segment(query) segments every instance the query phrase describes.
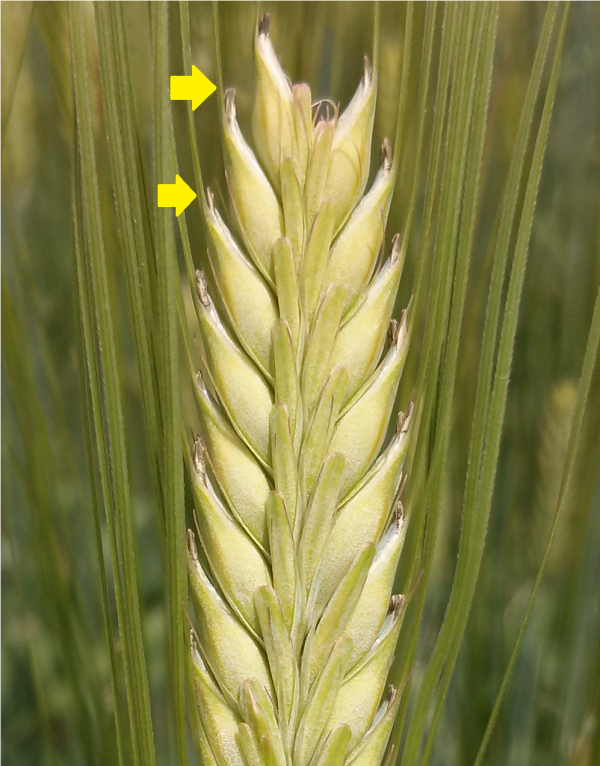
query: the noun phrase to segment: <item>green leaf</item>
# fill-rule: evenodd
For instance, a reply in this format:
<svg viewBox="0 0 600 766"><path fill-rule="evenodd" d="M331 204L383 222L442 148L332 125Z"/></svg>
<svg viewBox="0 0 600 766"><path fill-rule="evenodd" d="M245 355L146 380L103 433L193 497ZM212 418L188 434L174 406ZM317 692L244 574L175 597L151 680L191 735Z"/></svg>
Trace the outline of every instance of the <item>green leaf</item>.
<svg viewBox="0 0 600 766"><path fill-rule="evenodd" d="M98 445L98 460L101 470L103 499L108 526L118 619L121 638L126 683L128 710L134 763L155 764L155 755L147 676L142 635L132 508L130 501L122 401L106 261L105 257L87 73L87 50L82 6L74 2L69 9L69 14L78 145L80 153L76 159L74 200L75 208L74 217L79 296L84 316L84 334L90 386L95 390L93 441ZM101 397L104 401L106 421L100 408Z"/></svg>
<svg viewBox="0 0 600 766"><path fill-rule="evenodd" d="M428 668L408 735L403 764L413 764L417 756L417 743L422 736L425 711L442 668L444 673L433 724L422 760L425 764L430 755L441 706L447 690L468 616L481 560L494 483L517 318L525 267L529 236L547 131L553 94L551 85L546 96L546 104L533 157L515 251L495 369L495 377L491 390L484 384L491 379L493 341L497 324L493 313L499 304L490 301L484 334L484 349L488 348L488 354L482 354L471 449L479 447L471 456L465 494L463 522L456 575L445 619ZM532 109L551 33L555 7L550 5L540 41L524 110ZM493 289L500 291L503 270L497 269ZM496 251L500 262L506 257L506 249ZM489 396L489 405L483 405L483 396ZM523 160L517 156L516 166ZM523 120L521 125L526 126L529 121Z"/></svg>
<svg viewBox="0 0 600 766"><path fill-rule="evenodd" d="M161 407L162 442L160 459L163 466L163 497L166 527L169 603L171 666L178 760L184 766L187 762L187 752L185 726L185 636L184 607L187 602L187 587L185 553L185 523L181 424L182 416L179 374L179 343L177 309L177 298L180 288L171 208L156 208L155 231L157 275L156 298L159 334L157 341L157 355L160 365L158 377ZM173 149L173 127L166 84L169 74L168 3L158 2L151 6L152 40L154 59L154 183L172 183L176 173Z"/></svg>

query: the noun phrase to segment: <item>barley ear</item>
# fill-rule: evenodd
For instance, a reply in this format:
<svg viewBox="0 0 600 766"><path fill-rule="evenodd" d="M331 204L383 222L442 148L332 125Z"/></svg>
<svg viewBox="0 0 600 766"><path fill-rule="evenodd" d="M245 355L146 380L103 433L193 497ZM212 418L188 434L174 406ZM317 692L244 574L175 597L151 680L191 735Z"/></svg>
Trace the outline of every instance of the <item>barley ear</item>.
<svg viewBox="0 0 600 766"><path fill-rule="evenodd" d="M404 613L405 599L391 593L407 527L399 497L411 419L402 417L396 434L385 444L408 344L408 317L392 319L406 246L394 236L387 257L378 269L394 182L390 146L383 140L380 169L366 195L378 75L367 61L355 96L342 114L312 110L309 86L290 84L278 62L268 33L270 17L259 23L254 43L256 82L252 122L254 153L238 128L233 90L225 92L223 122L225 165L239 242L221 216L208 189L204 206L211 268L219 294L218 309L211 299L205 275L197 273L197 309L203 369L194 382L200 429L190 467L201 549L191 531L188 536L190 584L198 627L191 648L202 731L198 734L208 762L223 766L380 766L401 696L394 688L385 696L386 683Z"/></svg>

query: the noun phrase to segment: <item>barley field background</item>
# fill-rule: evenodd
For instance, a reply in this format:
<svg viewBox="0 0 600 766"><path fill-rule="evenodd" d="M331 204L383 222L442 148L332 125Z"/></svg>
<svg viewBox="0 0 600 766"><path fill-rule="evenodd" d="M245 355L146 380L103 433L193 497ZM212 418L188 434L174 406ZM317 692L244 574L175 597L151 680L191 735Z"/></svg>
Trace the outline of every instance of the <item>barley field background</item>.
<svg viewBox="0 0 600 766"><path fill-rule="evenodd" d="M254 83L252 51L255 25L269 11L273 45L292 82L309 82L314 97L347 106L361 77L364 54L372 55L374 23L379 28L379 80L369 186L377 171L379 147L386 136L399 149L397 182L387 225L385 251L398 231L407 249L395 316L411 301L412 338L395 410L414 404L421 425L412 438L403 500L410 524L397 578L411 598L392 670L404 693L389 762L405 766L593 766L600 763L600 375L597 363L600 315L600 3L414 3L322 2L118 3L2 2L2 755L6 765L195 764L193 706L187 696L182 651L189 626L185 578L180 573L193 500L183 461L198 423L187 361L198 364L192 268L207 268L205 229L197 200L180 216L156 209L156 175L179 173L199 195L198 165L220 208L227 208L217 97L213 95L193 113L182 103L168 101L168 75L185 73L192 62L214 82L236 87L239 124L249 138Z"/></svg>

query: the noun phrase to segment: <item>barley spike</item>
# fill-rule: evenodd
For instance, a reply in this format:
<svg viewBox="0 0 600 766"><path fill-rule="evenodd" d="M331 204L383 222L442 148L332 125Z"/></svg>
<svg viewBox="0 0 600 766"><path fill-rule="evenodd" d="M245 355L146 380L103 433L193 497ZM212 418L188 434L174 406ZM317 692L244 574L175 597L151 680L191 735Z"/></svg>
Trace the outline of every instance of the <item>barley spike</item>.
<svg viewBox="0 0 600 766"><path fill-rule="evenodd" d="M199 533L188 532L189 576L197 624L189 642L202 730L197 735L207 762L219 766L381 766L401 695L395 688L385 688L405 610L405 597L391 593L407 525L399 497L412 413L399 417L397 433L385 444L408 343L408 316L392 318L406 248L397 234L392 240L388 258L378 267L396 174L388 140L383 141L379 171L367 193L378 72L366 58L358 91L343 114L312 106L308 85L292 85L280 67L270 40L268 14L258 24L254 48L256 83L252 121L254 153L238 126L234 90L223 95L223 148L234 221L230 231L208 188L204 206L211 275L197 272L196 295L203 369L193 383L201 427L189 463Z"/></svg>

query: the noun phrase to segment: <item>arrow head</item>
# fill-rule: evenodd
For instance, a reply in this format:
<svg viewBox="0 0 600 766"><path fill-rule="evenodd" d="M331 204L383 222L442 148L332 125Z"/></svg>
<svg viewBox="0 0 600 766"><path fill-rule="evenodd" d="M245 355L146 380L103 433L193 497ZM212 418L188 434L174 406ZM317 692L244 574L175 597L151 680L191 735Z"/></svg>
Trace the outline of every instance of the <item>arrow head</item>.
<svg viewBox="0 0 600 766"><path fill-rule="evenodd" d="M216 91L216 87L194 64L192 67L192 108L194 110L207 99L210 95Z"/></svg>
<svg viewBox="0 0 600 766"><path fill-rule="evenodd" d="M176 175L175 192L175 198L176 216L179 216L197 196L197 195L179 175Z"/></svg>

